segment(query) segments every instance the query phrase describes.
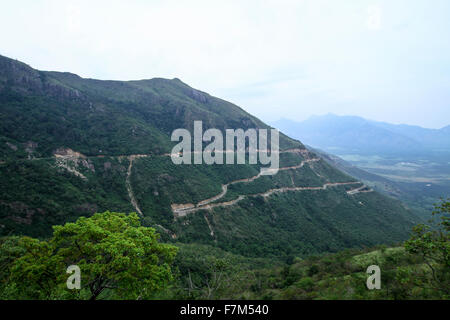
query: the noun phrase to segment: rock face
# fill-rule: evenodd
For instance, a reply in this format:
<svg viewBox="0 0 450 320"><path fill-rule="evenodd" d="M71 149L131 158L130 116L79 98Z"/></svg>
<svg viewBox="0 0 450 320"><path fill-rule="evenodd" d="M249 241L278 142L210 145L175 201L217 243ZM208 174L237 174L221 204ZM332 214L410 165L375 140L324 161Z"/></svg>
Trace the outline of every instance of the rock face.
<svg viewBox="0 0 450 320"><path fill-rule="evenodd" d="M189 96L195 100L201 103L207 103L208 101L206 94L203 93L197 90L192 89L190 92Z"/></svg>
<svg viewBox="0 0 450 320"><path fill-rule="evenodd" d="M80 158L86 159L86 156L69 148L59 148L54 151L54 155L55 157L79 159Z"/></svg>
<svg viewBox="0 0 450 320"><path fill-rule="evenodd" d="M87 181L87 177L82 173L77 170L79 166L81 166L89 170L93 173L95 173L95 168L91 161L84 155L69 148L59 148L55 150L54 154L56 161L57 166L65 169L77 176Z"/></svg>
<svg viewBox="0 0 450 320"><path fill-rule="evenodd" d="M63 86L57 82L49 78L47 74L43 72L35 70L29 66L21 62L0 56L0 90L6 87L11 87L24 93L29 94L43 93L52 96L60 98L80 99L84 98L78 90Z"/></svg>
<svg viewBox="0 0 450 320"><path fill-rule="evenodd" d="M15 85L24 89L34 90L38 91L43 89L42 81L39 72L33 69L27 65L18 61L13 60L2 56L0 56L0 86L5 87L6 85L11 86Z"/></svg>

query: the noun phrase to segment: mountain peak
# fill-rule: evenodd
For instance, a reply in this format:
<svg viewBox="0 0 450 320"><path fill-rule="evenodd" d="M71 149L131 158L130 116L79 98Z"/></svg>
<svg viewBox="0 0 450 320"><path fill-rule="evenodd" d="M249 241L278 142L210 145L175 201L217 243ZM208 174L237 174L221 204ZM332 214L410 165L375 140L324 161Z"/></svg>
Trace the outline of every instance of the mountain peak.
<svg viewBox="0 0 450 320"><path fill-rule="evenodd" d="M25 74L36 74L37 72L33 68L26 64L20 61L13 59L0 55L0 75L7 76L7 75L12 76L16 76L20 74L22 75Z"/></svg>

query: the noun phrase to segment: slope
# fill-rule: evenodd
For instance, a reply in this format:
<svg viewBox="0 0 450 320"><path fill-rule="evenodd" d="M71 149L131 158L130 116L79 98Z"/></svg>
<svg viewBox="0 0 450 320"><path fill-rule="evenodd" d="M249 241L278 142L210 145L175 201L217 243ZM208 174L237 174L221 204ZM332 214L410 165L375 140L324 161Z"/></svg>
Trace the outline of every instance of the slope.
<svg viewBox="0 0 450 320"><path fill-rule="evenodd" d="M136 81L104 81L80 78L74 74L38 71L20 62L0 56L0 234L49 235L51 225L75 220L79 216L106 210L139 212L144 223L158 228L165 240L211 244L233 252L250 256L281 256L338 250L342 248L400 241L408 235L411 226L418 220L398 202L384 197L328 164L306 149L303 144L284 135L280 134L280 172L274 176L258 176L260 165L174 165L168 155L174 143L170 141L170 133L179 127L192 130L193 120L203 120L204 129L271 128L235 105L192 88L178 80L155 79Z"/></svg>

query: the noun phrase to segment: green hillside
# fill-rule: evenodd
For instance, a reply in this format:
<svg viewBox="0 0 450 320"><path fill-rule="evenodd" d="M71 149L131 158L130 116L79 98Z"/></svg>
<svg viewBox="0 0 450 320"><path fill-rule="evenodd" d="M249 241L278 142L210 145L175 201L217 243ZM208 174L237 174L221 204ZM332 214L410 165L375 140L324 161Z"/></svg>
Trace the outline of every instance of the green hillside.
<svg viewBox="0 0 450 320"><path fill-rule="evenodd" d="M170 139L171 132L178 128L192 129L194 120L202 120L204 128L232 129L271 128L237 106L192 88L177 79L156 79L136 81L103 81L83 78L67 73L37 71L22 63L0 56L0 235L23 234L39 237L49 237L52 226L108 210L120 212L137 211L144 225L156 227L165 241L208 245L232 253L254 258L262 257L285 258L400 241L405 239L418 219L398 202L384 197L333 167L305 148L302 143L280 134L280 172L274 176L258 176L260 165L174 165L167 154L174 144Z"/></svg>

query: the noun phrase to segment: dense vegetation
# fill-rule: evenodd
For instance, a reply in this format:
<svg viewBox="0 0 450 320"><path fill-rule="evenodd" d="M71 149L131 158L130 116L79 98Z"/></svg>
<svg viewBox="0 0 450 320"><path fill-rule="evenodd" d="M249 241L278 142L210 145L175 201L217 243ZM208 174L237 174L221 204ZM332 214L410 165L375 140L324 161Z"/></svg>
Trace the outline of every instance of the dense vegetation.
<svg viewBox="0 0 450 320"><path fill-rule="evenodd" d="M449 222L450 204L448 200L435 207L433 220L426 224L420 224L415 227L409 240L392 247L383 245L361 249L348 249L331 254L310 255L302 258L297 256L287 256L283 259L250 258L230 253L212 246L191 244L176 244L181 248L174 263L179 271L177 280L164 296L168 298L227 299L450 299L450 227ZM367 275L366 271L369 265L378 265L381 270L381 290L368 290L366 286Z"/></svg>
<svg viewBox="0 0 450 320"><path fill-rule="evenodd" d="M409 233L411 222L397 216L389 214L389 209L396 203L387 203L379 198L371 196L359 196L358 201L340 202L345 192L342 188L325 192L315 191L307 193L284 193L271 196L270 201L265 200L261 197L249 198L242 201L240 205L226 210L222 209L215 209L209 212L200 212L189 215L187 218L179 219L175 233L179 234L179 241L209 244L215 243L218 247L235 253L253 257L268 256L288 257L294 255L302 256L324 252L335 252L348 247L372 246L379 242L394 243L402 240L403 235ZM351 214L362 206L359 202L363 203L367 214L358 216ZM212 237L205 217L206 216L214 232ZM377 214L377 219L373 218L373 214Z"/></svg>
<svg viewBox="0 0 450 320"><path fill-rule="evenodd" d="M53 236L48 240L39 240L27 237L18 238L16 237L3 239L1 246L1 260L4 268L1 277L3 282L1 296L5 298L22 299L89 299L93 300L103 297L114 299L147 299L152 297L173 279L171 265L177 251L176 247L158 242L158 236L153 229L140 226L139 217L134 213L129 215L107 212L101 214L96 214L89 218L82 217L74 223L68 223L63 226L55 226ZM78 290L68 290L66 283L66 268L75 264L81 271L81 279L83 286Z"/></svg>
<svg viewBox="0 0 450 320"><path fill-rule="evenodd" d="M133 210L128 198L125 183L127 161L122 163L115 159L104 159L100 158L90 160L95 168L95 173L85 168L80 169L89 179L81 179L64 169L57 167L54 159L46 159L29 161L25 160L10 161L0 165L0 175L1 179L0 188L1 197L0 204L0 234L24 234L32 236L49 236L52 231L51 226L74 220L81 216L89 216L96 212L104 211L111 207L116 211L129 212Z"/></svg>
<svg viewBox="0 0 450 320"><path fill-rule="evenodd" d="M108 210L120 212L142 211L142 224L157 229L165 241L208 245L249 257L272 257L285 259L290 256L332 252L345 248L397 242L406 239L412 226L419 220L399 204L375 193L350 196L345 192L351 186L342 186L319 191L289 192L273 195L266 199L254 195L271 189L296 186L317 187L329 182L356 181L321 160L296 169L281 171L276 176L262 177L251 182L230 185L228 194L216 202L233 200L241 196L247 197L233 206L197 212L175 220L171 204L196 203L219 194L223 184L257 175L260 165L176 165L165 155L175 143L170 141L171 131L177 128L192 129L193 120L203 120L204 130L213 127L222 130L229 128L269 128L266 124L232 104L192 88L177 79L157 79L137 81L103 81L81 78L73 74L37 71L20 62L0 56L0 235L26 235L47 239L52 233L52 227ZM281 154L280 167L296 166L305 159L304 153ZM300 142L280 135L280 149L305 149ZM138 154L147 156L131 160L130 156ZM132 204L130 193L135 197L136 205Z"/></svg>
<svg viewBox="0 0 450 320"><path fill-rule="evenodd" d="M250 258L235 254L207 245L177 243L176 246L161 243L152 228L142 227L136 214L127 215L107 212L88 218L80 218L77 222L55 227L53 236L45 241L24 237L5 237L0 240L0 298L7 299L147 299L151 298L192 299L441 299L450 299L450 245L449 230L450 201L446 201L436 207L434 224L416 226L410 239L396 247L379 246L374 248L344 250L334 254L324 254L303 258L291 256L284 260L265 258ZM66 288L66 267L72 264L78 264L82 275L81 290L70 290ZM366 286L367 275L366 270L369 265L379 265L382 284L380 290L368 290Z"/></svg>
<svg viewBox="0 0 450 320"><path fill-rule="evenodd" d="M280 155L280 166L285 169L273 176L258 176L260 165L175 165L167 155L174 143L169 140L172 130L179 128L192 129L193 120L203 120L204 130L211 128L270 128L265 124L232 104L191 88L179 80L156 79L124 82L83 79L73 74L37 71L24 64L0 56L0 237L0 299L48 299L263 298L409 298L409 296L362 292L366 259L378 257L384 269L397 273L397 266L385 264L393 259L415 275L423 264L433 267L436 282L447 281L440 268L447 261L429 262L437 257L435 250L419 257L429 236L424 229L417 230L414 242L402 249L395 248L370 252L362 247L399 243L409 237L412 226L421 221L400 203L376 193L346 193L356 185L340 185L324 188L325 184L341 182L361 185L354 179L306 150L300 142L280 135L281 150L296 149ZM225 185L237 180L258 177L250 181L229 184L227 194L213 203L241 199L237 204L196 211L179 218L172 209L173 204L196 204L221 193ZM66 290L66 268L74 263L81 268L83 288L79 291ZM293 187L315 187L315 190L286 191ZM264 197L260 194L274 189L285 191ZM433 297L427 292L419 292L416 297ZM140 216L115 213L137 211Z"/></svg>

